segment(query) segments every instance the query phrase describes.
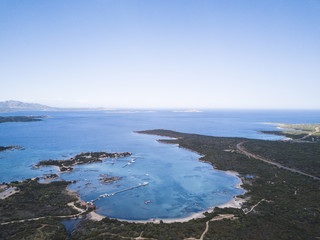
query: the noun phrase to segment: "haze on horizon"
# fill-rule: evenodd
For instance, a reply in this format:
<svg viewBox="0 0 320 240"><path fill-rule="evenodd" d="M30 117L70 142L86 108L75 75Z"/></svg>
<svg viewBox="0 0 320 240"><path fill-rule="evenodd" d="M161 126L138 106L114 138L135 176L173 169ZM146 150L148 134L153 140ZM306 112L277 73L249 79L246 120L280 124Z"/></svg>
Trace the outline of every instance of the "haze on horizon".
<svg viewBox="0 0 320 240"><path fill-rule="evenodd" d="M13 100L39 103L57 107L159 108L300 109L319 109L320 95L320 1L316 0L280 0L261 1L245 0L241 1L183 0L176 1L130 0L72 0L68 1L14 0L2 0L0 4L0 101Z"/></svg>

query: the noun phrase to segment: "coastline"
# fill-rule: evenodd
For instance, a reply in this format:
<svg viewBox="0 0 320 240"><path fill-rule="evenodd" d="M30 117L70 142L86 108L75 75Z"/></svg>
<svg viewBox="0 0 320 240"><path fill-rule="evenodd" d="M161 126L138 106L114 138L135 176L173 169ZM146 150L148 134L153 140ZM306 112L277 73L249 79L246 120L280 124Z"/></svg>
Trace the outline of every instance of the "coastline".
<svg viewBox="0 0 320 240"><path fill-rule="evenodd" d="M284 128L285 124L283 123L278 123L266 122L262 124L272 125L278 129L281 130L286 130L288 129ZM264 133L261 131L257 131L260 133L264 134L268 134L276 136L281 136L284 138L278 141L289 141L293 140L292 138L281 135L272 134L272 130L271 133Z"/></svg>
<svg viewBox="0 0 320 240"><path fill-rule="evenodd" d="M284 123L280 123L268 122L263 122L262 124L270 125L279 126L276 128L281 128L279 127L286 125Z"/></svg>
<svg viewBox="0 0 320 240"><path fill-rule="evenodd" d="M165 219L157 218L145 220L129 220L125 219L111 218L109 219L114 219L119 221L122 222L137 223L141 223L145 224L150 223L160 224L161 222L166 223L182 223L187 222L194 219L204 218L206 212L208 213L212 213L215 209L216 208L241 208L242 204L246 201L244 199L240 198L238 198L239 195L232 197L232 199L228 202L217 206L211 207L210 207L206 210L199 212L193 213L189 216L181 218L173 218ZM89 219L93 220L94 221L99 221L105 218L110 218L95 212L97 211L93 211L89 213ZM236 188L242 188L238 186L242 184L242 179L240 183L236 185Z"/></svg>
<svg viewBox="0 0 320 240"><path fill-rule="evenodd" d="M157 218L145 220L130 220L124 219L112 218L96 213L96 210L89 213L89 219L95 221L99 221L105 218L115 219L121 222L138 223L144 223L142 224L153 223L157 224L164 223L182 223L187 222L191 220L205 217L204 213L209 212L207 213L211 213L217 208L241 208L243 203L247 200L238 197L248 192L242 187L243 183L243 179L238 175L241 175L237 172L229 170L226 171L217 169L213 166L211 162L205 161L198 158L197 160L201 162L207 163L211 165L213 170L220 171L233 176L239 178L240 182L234 188L240 189L244 191L244 193L235 196L229 201L223 204L211 207L203 211L199 212L193 213L189 216L181 218L173 218L165 219ZM200 153L190 149L183 147L181 147L178 143L174 143L164 142L157 140L158 142L166 144L171 144L175 145L180 148L196 153L202 157L205 156ZM166 136L157 135L157 136L166 137ZM178 139L176 138L167 137L173 139Z"/></svg>

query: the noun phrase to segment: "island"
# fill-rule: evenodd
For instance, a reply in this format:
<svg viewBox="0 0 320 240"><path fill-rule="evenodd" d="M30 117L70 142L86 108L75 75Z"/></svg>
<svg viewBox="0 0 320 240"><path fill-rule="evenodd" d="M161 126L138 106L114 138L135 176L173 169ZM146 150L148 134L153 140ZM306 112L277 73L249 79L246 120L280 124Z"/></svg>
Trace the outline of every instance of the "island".
<svg viewBox="0 0 320 240"><path fill-rule="evenodd" d="M118 158L131 156L133 154L130 152L117 153L115 152L111 153L103 152L88 152L84 153L81 153L72 158L63 160L45 160L40 162L33 167L38 168L44 166L54 166L59 167L61 173L62 172L68 172L72 171L74 166L81 164L88 164L98 162L102 162L103 159L110 158Z"/></svg>
<svg viewBox="0 0 320 240"><path fill-rule="evenodd" d="M8 116L6 117L0 117L0 123L13 122L27 122L42 121L42 118L48 118L48 116Z"/></svg>
<svg viewBox="0 0 320 240"><path fill-rule="evenodd" d="M42 118L47 118L50 116L13 116L1 117L0 115L0 123L15 122L27 122L42 121ZM0 151L11 150L19 149L20 150L24 150L24 148L23 147L17 146L11 145L13 146L0 146Z"/></svg>
<svg viewBox="0 0 320 240"><path fill-rule="evenodd" d="M118 220L100 216L94 213L94 208L79 209L69 207L77 207L80 200L67 194L66 188L69 182L61 181L44 184L31 180L23 183L10 183L5 185L17 188L18 192L5 199L0 200L0 239L16 239L22 236L27 239L36 239L44 236L48 239L66 239L70 240L81 239L174 239L281 239L318 239L320 231L320 180L319 176L320 168L319 160L320 143L314 142L268 141L243 138L206 136L205 135L181 133L168 130L159 129L155 130L138 131L139 134L150 134L168 137L159 142L170 144L196 152L201 155L199 160L210 164L216 169L224 171L233 171L242 181L241 187L247 192L237 197L243 200L240 208L235 208L231 206L223 207L216 207L199 218L179 220L170 220L137 222ZM60 215L68 219L83 216L88 216L79 222L70 235L61 223Z"/></svg>
<svg viewBox="0 0 320 240"><path fill-rule="evenodd" d="M122 179L122 177L112 176L108 175L110 174L104 175L106 174L101 174L99 179L101 183L105 183L109 184Z"/></svg>
<svg viewBox="0 0 320 240"><path fill-rule="evenodd" d="M20 150L24 150L24 148L20 146L16 146L13 145L9 146L0 146L0 151L13 150L17 149Z"/></svg>

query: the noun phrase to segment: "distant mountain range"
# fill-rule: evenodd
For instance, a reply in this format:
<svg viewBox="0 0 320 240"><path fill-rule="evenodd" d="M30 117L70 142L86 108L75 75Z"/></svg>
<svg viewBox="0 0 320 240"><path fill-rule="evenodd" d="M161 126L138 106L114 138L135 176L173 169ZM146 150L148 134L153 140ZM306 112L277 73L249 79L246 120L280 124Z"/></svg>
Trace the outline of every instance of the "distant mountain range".
<svg viewBox="0 0 320 240"><path fill-rule="evenodd" d="M0 112L7 112L26 111L97 111L108 110L105 108L60 108L52 107L35 103L28 103L17 101L10 100L8 101L0 102Z"/></svg>

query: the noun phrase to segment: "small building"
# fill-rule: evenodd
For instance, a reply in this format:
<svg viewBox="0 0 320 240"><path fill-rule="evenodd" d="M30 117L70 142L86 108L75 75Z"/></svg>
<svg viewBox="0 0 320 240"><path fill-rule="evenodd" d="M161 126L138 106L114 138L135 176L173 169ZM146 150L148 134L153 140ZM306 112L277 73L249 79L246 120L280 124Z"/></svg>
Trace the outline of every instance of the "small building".
<svg viewBox="0 0 320 240"><path fill-rule="evenodd" d="M82 206L86 206L87 204L87 203L83 201L79 204Z"/></svg>

